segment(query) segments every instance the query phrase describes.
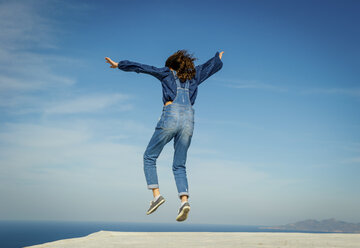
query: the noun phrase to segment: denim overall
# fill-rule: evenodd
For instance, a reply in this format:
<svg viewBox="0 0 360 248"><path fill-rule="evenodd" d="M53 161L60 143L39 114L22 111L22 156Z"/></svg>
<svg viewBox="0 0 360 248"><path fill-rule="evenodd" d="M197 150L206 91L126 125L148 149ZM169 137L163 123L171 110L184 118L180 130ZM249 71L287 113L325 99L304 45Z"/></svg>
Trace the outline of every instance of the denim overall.
<svg viewBox="0 0 360 248"><path fill-rule="evenodd" d="M187 156L187 152L190 145L194 127L194 110L191 104L189 93L189 80L186 81L185 88L182 88L180 81L177 77L175 71L172 71L177 85L177 91L176 96L172 103L163 107L162 114L158 122L153 135L144 153L144 171L148 189L159 188L156 166L156 161L165 145L174 137L174 155L172 168L178 192L179 199L183 195L187 195L189 198L188 188L188 184L185 165Z"/></svg>

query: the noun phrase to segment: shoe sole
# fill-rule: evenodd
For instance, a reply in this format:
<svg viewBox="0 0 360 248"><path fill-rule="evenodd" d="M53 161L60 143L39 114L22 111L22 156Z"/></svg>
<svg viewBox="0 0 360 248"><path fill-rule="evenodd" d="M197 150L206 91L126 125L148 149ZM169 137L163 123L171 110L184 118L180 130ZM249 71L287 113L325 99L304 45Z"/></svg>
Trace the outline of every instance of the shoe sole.
<svg viewBox="0 0 360 248"><path fill-rule="evenodd" d="M147 212L147 216L148 215L155 211L161 204L165 202L165 199L163 199L149 211Z"/></svg>
<svg viewBox="0 0 360 248"><path fill-rule="evenodd" d="M188 214L190 210L190 206L185 206L179 214L176 219L178 221L183 221L187 219Z"/></svg>

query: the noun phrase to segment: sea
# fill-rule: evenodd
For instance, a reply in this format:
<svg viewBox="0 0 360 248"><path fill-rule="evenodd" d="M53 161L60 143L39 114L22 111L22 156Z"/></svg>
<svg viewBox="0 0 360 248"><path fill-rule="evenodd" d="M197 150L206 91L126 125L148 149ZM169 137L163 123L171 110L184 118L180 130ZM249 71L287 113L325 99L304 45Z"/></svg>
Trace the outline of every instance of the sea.
<svg viewBox="0 0 360 248"><path fill-rule="evenodd" d="M92 233L103 230L110 231L133 232L291 232L293 231L280 230L262 229L263 226L229 225L196 224L176 223L151 223L117 222L81 222L59 221L0 221L0 248L17 248L45 243L62 239L66 239L79 237L83 237Z"/></svg>

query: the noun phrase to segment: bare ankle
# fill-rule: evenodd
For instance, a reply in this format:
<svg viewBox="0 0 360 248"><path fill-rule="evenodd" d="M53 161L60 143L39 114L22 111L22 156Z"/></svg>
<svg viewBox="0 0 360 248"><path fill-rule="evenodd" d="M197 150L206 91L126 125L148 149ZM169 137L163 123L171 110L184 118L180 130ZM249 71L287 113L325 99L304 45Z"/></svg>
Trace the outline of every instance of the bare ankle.
<svg viewBox="0 0 360 248"><path fill-rule="evenodd" d="M181 198L181 202L185 202L188 201L188 196L186 195L182 195Z"/></svg>
<svg viewBox="0 0 360 248"><path fill-rule="evenodd" d="M160 196L160 193L159 188L154 188L153 190L152 188L154 198L158 196L159 194Z"/></svg>

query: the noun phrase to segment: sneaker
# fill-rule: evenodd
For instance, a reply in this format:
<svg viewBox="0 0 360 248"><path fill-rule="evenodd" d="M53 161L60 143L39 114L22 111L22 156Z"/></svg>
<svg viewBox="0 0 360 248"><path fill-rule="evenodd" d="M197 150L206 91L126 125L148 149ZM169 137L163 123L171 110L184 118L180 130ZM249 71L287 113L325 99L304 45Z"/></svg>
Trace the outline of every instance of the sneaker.
<svg viewBox="0 0 360 248"><path fill-rule="evenodd" d="M182 221L186 220L187 217L190 210L190 204L187 202L185 202L180 208L178 212L178 215L176 219L178 221Z"/></svg>
<svg viewBox="0 0 360 248"><path fill-rule="evenodd" d="M151 202L150 200L150 206L147 212L147 216L148 215L155 211L159 206L165 202L165 200L163 196L159 196L159 197L154 203L153 199Z"/></svg>

